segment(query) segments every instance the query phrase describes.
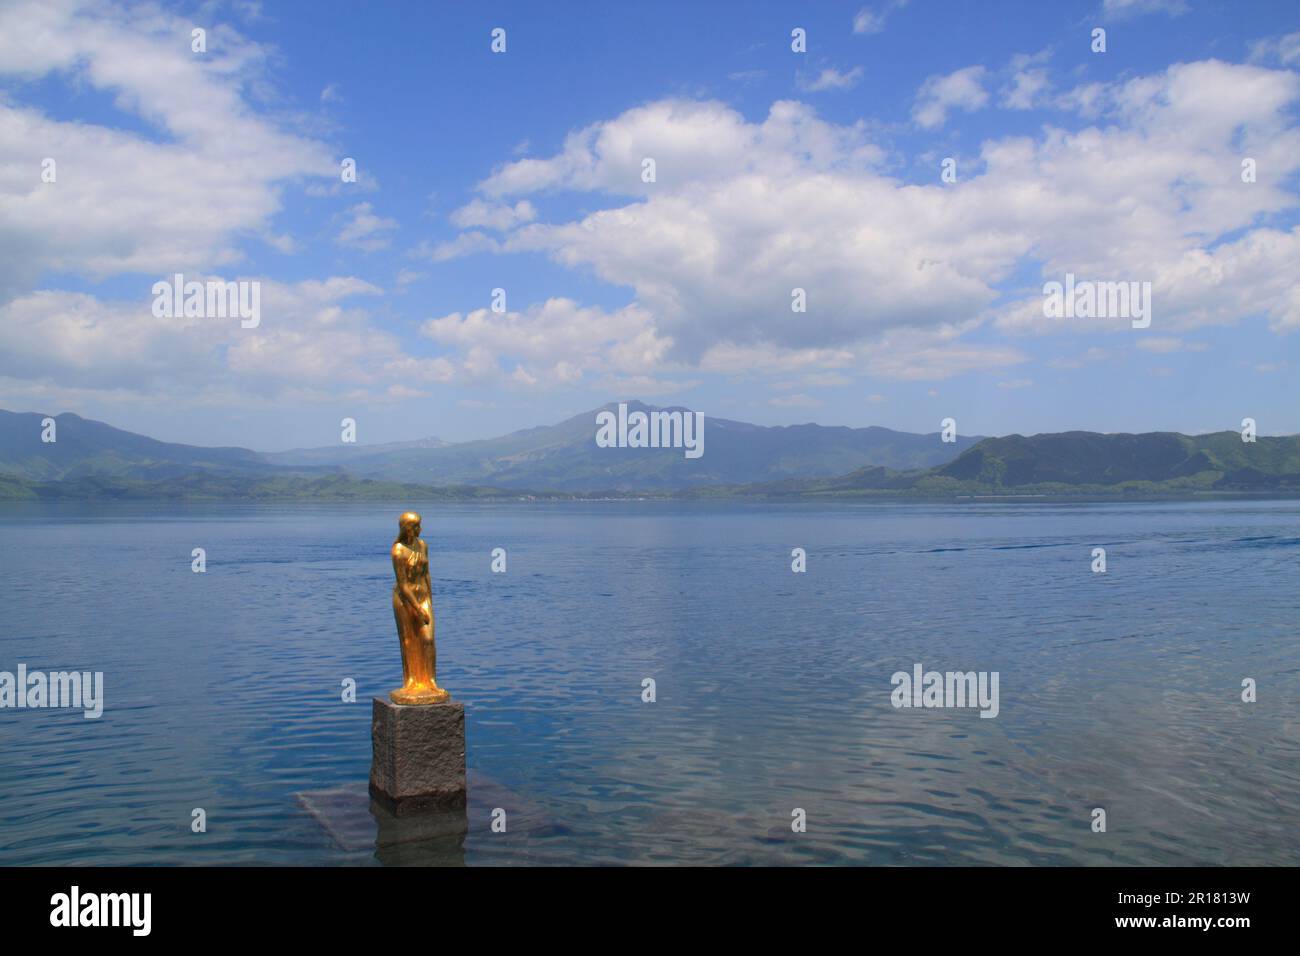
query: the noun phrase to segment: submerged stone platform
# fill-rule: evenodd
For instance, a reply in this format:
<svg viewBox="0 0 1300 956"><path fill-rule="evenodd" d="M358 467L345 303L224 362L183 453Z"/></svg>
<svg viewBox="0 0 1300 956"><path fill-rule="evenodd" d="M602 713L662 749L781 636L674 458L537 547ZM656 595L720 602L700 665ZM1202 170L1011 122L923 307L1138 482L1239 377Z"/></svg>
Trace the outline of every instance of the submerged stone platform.
<svg viewBox="0 0 1300 956"><path fill-rule="evenodd" d="M367 782L358 780L329 788L295 793L298 804L324 831L340 851L339 860L355 866L372 859L384 865L458 866L474 860L529 861L536 847L554 846L554 837L574 831L528 795L472 769L467 770L468 802L466 809L424 813L403 817L395 816L371 796ZM491 829L496 809L505 809L509 815L509 832L500 834ZM558 862L556 857L540 856L539 862Z"/></svg>
<svg viewBox="0 0 1300 956"><path fill-rule="evenodd" d="M374 800L395 816L402 817L464 809L467 804L464 704L454 701L422 705L399 705L386 698L375 697L372 708L372 760L369 789Z"/></svg>

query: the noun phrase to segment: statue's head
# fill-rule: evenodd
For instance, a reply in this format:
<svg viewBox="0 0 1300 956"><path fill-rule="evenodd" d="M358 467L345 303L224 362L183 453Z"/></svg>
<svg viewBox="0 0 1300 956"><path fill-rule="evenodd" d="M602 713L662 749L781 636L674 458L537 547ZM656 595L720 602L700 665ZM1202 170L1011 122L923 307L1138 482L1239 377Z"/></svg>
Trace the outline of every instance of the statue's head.
<svg viewBox="0 0 1300 956"><path fill-rule="evenodd" d="M421 517L418 513L412 512L405 512L399 518L399 540L409 541L419 537L421 530Z"/></svg>

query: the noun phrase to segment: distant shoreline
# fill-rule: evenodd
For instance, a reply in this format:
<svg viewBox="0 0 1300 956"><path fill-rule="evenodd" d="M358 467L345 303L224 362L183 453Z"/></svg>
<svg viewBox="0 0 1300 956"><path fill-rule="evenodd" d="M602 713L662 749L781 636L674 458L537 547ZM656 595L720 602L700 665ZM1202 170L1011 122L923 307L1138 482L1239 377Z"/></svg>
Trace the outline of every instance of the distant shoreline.
<svg viewBox="0 0 1300 956"><path fill-rule="evenodd" d="M654 449L601 447L587 415L485 441L449 444L430 439L380 446L337 446L269 456L238 448L209 448L166 443L67 413L48 421L35 414L0 411L0 500L239 500L565 501L640 500L851 501L1078 501L1291 498L1300 495L1300 436L1265 436L1227 431L1203 434L1062 432L940 441L941 436L811 425L778 428L714 419L711 452L696 459Z"/></svg>
<svg viewBox="0 0 1300 956"><path fill-rule="evenodd" d="M162 483L118 484L107 482L29 482L0 476L0 504L41 502L156 503L341 503L426 502L511 504L593 503L608 502L749 502L757 504L954 502L958 503L1013 503L1168 502L1218 500L1270 501L1300 500L1300 490L1149 490L1007 491L922 492L913 490L798 491L766 492L711 486L668 491L647 491L537 492L485 487L394 485L389 483L350 479L347 488L282 488L214 493Z"/></svg>

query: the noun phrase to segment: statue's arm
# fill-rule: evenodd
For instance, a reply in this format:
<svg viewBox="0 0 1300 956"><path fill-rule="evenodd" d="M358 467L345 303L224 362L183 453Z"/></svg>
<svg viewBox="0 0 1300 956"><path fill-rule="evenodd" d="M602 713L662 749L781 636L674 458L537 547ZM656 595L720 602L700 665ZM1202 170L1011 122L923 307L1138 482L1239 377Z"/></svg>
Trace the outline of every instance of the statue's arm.
<svg viewBox="0 0 1300 956"><path fill-rule="evenodd" d="M403 572L403 566L406 560L402 555L400 545L394 545L391 554L396 582L396 586L400 599L405 606L412 610L418 610L418 602Z"/></svg>
<svg viewBox="0 0 1300 956"><path fill-rule="evenodd" d="M432 597L432 591L430 569L428 558L428 551L426 542L420 538L419 543L421 555L425 559L424 564L423 575L426 592Z"/></svg>

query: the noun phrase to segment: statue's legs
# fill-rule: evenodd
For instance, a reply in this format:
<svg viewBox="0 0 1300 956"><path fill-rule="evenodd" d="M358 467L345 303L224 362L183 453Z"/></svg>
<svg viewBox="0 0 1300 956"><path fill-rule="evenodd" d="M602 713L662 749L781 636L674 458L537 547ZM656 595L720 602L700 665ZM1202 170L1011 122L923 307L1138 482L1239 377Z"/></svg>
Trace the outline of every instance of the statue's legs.
<svg viewBox="0 0 1300 956"><path fill-rule="evenodd" d="M403 687L390 693L390 697L396 704L421 704L438 703L449 699L449 693L437 686L435 678L436 670L436 657L434 641L434 626L431 602L426 601L423 606L431 617L427 626L411 609L395 607L402 647L404 683Z"/></svg>
<svg viewBox="0 0 1300 956"><path fill-rule="evenodd" d="M394 593L393 600L393 611L399 639L399 647L401 654L403 681L403 687L408 688L411 683L411 678L409 664L409 618L407 610L402 603L398 594Z"/></svg>

